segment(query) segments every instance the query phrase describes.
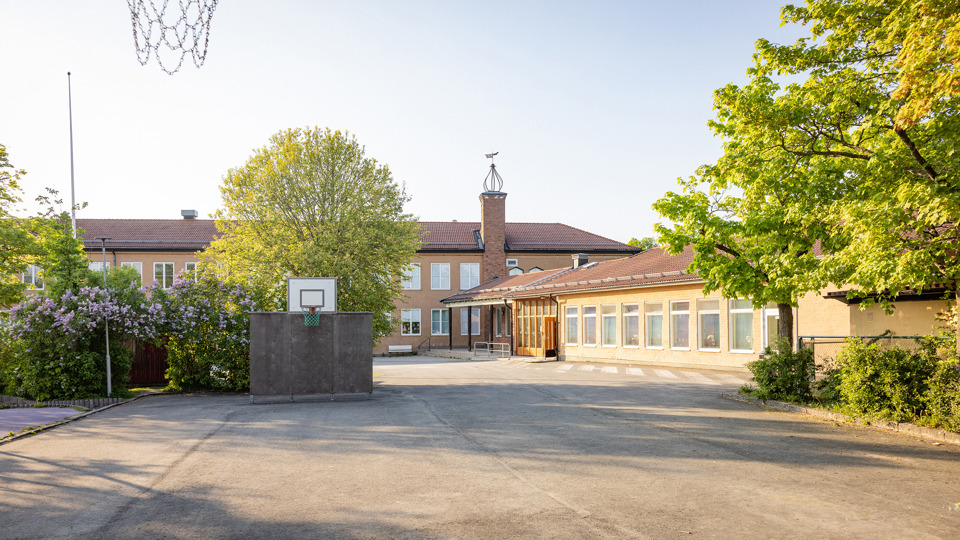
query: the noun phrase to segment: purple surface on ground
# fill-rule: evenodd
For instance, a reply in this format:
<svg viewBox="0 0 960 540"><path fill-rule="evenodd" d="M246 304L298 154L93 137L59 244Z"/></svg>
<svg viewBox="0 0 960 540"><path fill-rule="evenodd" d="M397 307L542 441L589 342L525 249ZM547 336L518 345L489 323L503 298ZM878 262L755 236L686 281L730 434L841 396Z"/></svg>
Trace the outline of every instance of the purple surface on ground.
<svg viewBox="0 0 960 540"><path fill-rule="evenodd" d="M81 414L81 412L71 408L54 407L34 408L20 408L0 409L0 438L12 432L16 432L29 427L37 427L64 419L70 416Z"/></svg>

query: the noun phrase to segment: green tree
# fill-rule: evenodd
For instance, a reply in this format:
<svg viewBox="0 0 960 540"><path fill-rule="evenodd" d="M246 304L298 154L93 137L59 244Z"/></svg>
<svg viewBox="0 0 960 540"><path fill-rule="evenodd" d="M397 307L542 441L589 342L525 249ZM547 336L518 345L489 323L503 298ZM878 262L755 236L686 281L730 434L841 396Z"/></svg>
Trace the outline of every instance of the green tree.
<svg viewBox="0 0 960 540"><path fill-rule="evenodd" d="M14 216L15 206L21 202L19 181L26 171L15 169L9 160L9 155L4 145L0 143L0 306L11 306L22 300L24 291L28 286L22 282L22 275L27 269L29 264L34 263L41 252L39 243L31 228L31 220Z"/></svg>
<svg viewBox="0 0 960 540"><path fill-rule="evenodd" d="M644 237L639 239L635 237L633 237L626 243L631 246L640 248L645 251L659 246L658 242L656 237Z"/></svg>
<svg viewBox="0 0 960 540"><path fill-rule="evenodd" d="M395 182L388 168L365 155L365 150L352 135L328 129L287 129L272 136L269 145L255 152L244 166L229 170L221 187L223 207L216 215L221 236L213 242L205 259L208 264L225 264L231 278L247 284L257 293L260 305L285 310L285 278L291 276L338 277L338 311L373 311L375 339L391 332L388 317L402 293L397 277L412 259L419 245L419 223L402 209L408 199L403 187Z"/></svg>

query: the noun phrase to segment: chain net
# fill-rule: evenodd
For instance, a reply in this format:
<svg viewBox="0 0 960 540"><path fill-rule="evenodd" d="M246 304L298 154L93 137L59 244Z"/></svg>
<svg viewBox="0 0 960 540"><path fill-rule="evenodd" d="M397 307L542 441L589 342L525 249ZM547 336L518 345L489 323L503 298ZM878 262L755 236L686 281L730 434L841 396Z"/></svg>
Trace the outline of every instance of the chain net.
<svg viewBox="0 0 960 540"><path fill-rule="evenodd" d="M194 64L198 68L203 65L207 52L211 18L219 0L131 0L127 0L131 13L133 32L139 62L145 66L152 54L163 70L170 75L178 72L189 52Z"/></svg>

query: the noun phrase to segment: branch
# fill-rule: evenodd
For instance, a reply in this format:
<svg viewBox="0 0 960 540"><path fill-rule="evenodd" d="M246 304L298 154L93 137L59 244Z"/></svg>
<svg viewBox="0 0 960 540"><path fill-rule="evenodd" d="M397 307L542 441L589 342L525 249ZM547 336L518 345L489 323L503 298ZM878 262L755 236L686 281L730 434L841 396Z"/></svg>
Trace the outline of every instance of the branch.
<svg viewBox="0 0 960 540"><path fill-rule="evenodd" d="M915 144L909 137L904 129L900 128L894 128L894 131L905 145L913 158L922 168L925 176L934 181L937 179L938 175L934 168L925 159L920 153Z"/></svg>

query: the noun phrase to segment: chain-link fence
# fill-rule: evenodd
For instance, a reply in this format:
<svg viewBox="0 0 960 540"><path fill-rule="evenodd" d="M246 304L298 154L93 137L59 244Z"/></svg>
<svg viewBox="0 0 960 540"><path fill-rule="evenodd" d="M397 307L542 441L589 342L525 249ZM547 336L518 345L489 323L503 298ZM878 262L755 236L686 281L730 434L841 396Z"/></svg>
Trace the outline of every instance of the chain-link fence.
<svg viewBox="0 0 960 540"><path fill-rule="evenodd" d="M917 340L925 336L898 336L882 335L880 336L799 336L798 341L798 347L811 349L818 364L834 359L843 347L847 344L848 340L857 339L867 343L875 343L888 348L896 346L908 350L914 350L920 347Z"/></svg>

